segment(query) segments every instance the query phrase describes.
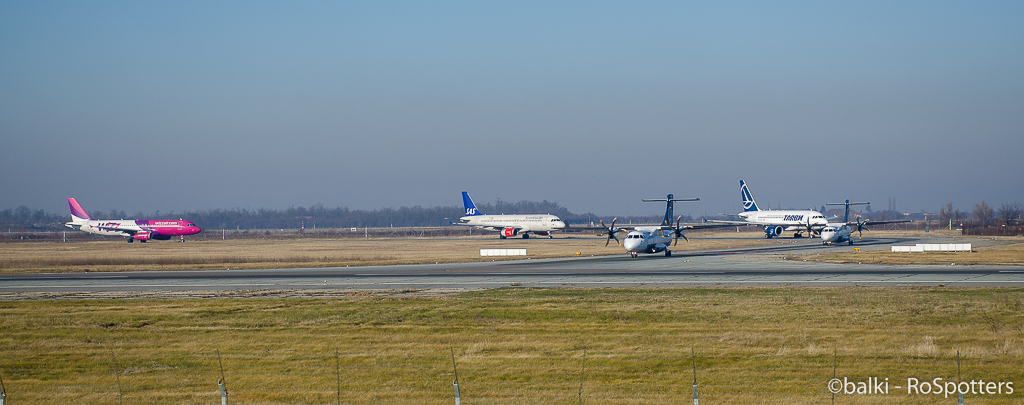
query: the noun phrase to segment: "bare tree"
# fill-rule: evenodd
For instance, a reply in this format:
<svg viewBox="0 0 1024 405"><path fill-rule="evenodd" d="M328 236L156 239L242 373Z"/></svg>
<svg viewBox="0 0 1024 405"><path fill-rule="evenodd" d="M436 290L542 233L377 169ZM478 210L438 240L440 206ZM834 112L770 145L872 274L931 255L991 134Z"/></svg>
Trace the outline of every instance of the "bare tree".
<svg viewBox="0 0 1024 405"><path fill-rule="evenodd" d="M998 210L999 218L1002 219L1005 225L1009 226L1011 221L1017 220L1024 212L1024 206L1019 202L1012 203L1003 203Z"/></svg>
<svg viewBox="0 0 1024 405"><path fill-rule="evenodd" d="M993 221L994 215L992 208L983 200L983 201L975 205L972 211L974 218L978 221L978 225L982 227L986 227Z"/></svg>
<svg viewBox="0 0 1024 405"><path fill-rule="evenodd" d="M944 206L940 208L939 213L937 218L939 222L944 223L949 221L953 219L954 212L953 207L953 203L949 202Z"/></svg>

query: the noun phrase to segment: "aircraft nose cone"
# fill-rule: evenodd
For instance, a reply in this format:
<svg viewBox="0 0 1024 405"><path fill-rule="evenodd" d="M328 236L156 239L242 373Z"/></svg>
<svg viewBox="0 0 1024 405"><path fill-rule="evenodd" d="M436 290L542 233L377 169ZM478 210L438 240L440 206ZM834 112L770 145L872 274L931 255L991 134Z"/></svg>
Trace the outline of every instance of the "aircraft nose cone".
<svg viewBox="0 0 1024 405"><path fill-rule="evenodd" d="M639 245L640 244L637 239L626 239L623 244L626 250L629 251L634 251Z"/></svg>

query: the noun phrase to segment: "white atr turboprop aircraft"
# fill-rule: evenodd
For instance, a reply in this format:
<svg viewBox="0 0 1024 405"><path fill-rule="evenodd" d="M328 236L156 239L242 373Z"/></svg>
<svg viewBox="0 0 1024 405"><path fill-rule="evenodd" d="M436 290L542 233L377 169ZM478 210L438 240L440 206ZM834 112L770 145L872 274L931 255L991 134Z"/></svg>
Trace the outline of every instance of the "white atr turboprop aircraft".
<svg viewBox="0 0 1024 405"><path fill-rule="evenodd" d="M500 232L499 237L503 239L520 235L524 239L528 239L531 232L538 235L552 237L552 231L564 229L566 225L561 219L554 215L547 214L525 215L486 215L479 212L467 192L463 191L462 194L464 202L465 214L458 223L452 223L453 225L468 226Z"/></svg>
<svg viewBox="0 0 1024 405"><path fill-rule="evenodd" d="M642 199L643 202L667 202L664 219L660 225L648 226L614 227L617 218L613 220L610 226L605 226L602 220L601 227L607 232L606 247L613 238L619 243L616 233L628 231L625 239L622 243L627 253L636 258L641 253L655 253L664 252L666 257L670 257L673 253L668 247L677 243L680 237L688 241L683 231L690 229L703 229L736 226L732 224L688 224L680 225L681 216L677 217L675 225L672 225L673 209L673 203L677 201L699 201L699 198L685 199L674 199L672 194L668 194L665 199Z"/></svg>
<svg viewBox="0 0 1024 405"><path fill-rule="evenodd" d="M765 238L771 238L782 235L784 231L795 231L793 238L802 237L805 231L809 237L829 225L824 215L817 211L811 210L760 210L751 195L744 181L740 179L740 189L744 212L737 214L744 221L717 221L709 220L708 222L731 224L743 224L761 226L765 231Z"/></svg>
<svg viewBox="0 0 1024 405"><path fill-rule="evenodd" d="M853 245L852 235L853 229L850 225L856 225L856 230L861 237L863 230L868 229L867 226L884 224L913 222L909 220L888 220L876 221L866 220L862 223L859 219L854 222L848 221L849 213L849 207L852 205L862 205L871 204L868 202L861 202L851 203L848 199L843 203L827 203L827 205L845 205L844 223L830 223L822 229L820 237L823 245L831 245L835 243L847 242L849 245Z"/></svg>

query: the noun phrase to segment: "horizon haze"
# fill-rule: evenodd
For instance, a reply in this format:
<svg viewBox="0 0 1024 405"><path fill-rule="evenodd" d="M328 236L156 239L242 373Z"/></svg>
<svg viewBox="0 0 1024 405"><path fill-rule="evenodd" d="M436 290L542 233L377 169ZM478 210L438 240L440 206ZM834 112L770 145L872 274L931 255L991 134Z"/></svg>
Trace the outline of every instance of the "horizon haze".
<svg viewBox="0 0 1024 405"><path fill-rule="evenodd" d="M699 197L701 201L676 205L677 213L695 216L740 212L739 179L746 181L760 206L813 208L847 199L870 202L879 211L894 197L901 212L935 211L948 202L965 211L983 199L991 206L1024 200L1020 175L1024 168L1024 2L642 2L263 2L107 2L40 1L0 3L0 191L0 209L24 207L66 213L68 196L90 208L145 212L324 205L359 210L421 206L458 206L463 189L480 202L553 201L575 212L625 216L657 214L663 207L640 202L641 198Z"/></svg>

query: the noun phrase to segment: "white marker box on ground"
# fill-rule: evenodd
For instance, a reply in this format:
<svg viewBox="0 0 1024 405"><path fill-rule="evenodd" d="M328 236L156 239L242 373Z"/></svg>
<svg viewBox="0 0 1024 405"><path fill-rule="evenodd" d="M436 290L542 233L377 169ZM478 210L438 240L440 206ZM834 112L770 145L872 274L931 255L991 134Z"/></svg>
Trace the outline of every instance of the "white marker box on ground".
<svg viewBox="0 0 1024 405"><path fill-rule="evenodd" d="M527 250L525 249L480 249L480 256L527 256Z"/></svg>
<svg viewBox="0 0 1024 405"><path fill-rule="evenodd" d="M891 252L929 252L933 251L942 252L969 252L973 250L971 244L918 244L914 246L891 246Z"/></svg>

